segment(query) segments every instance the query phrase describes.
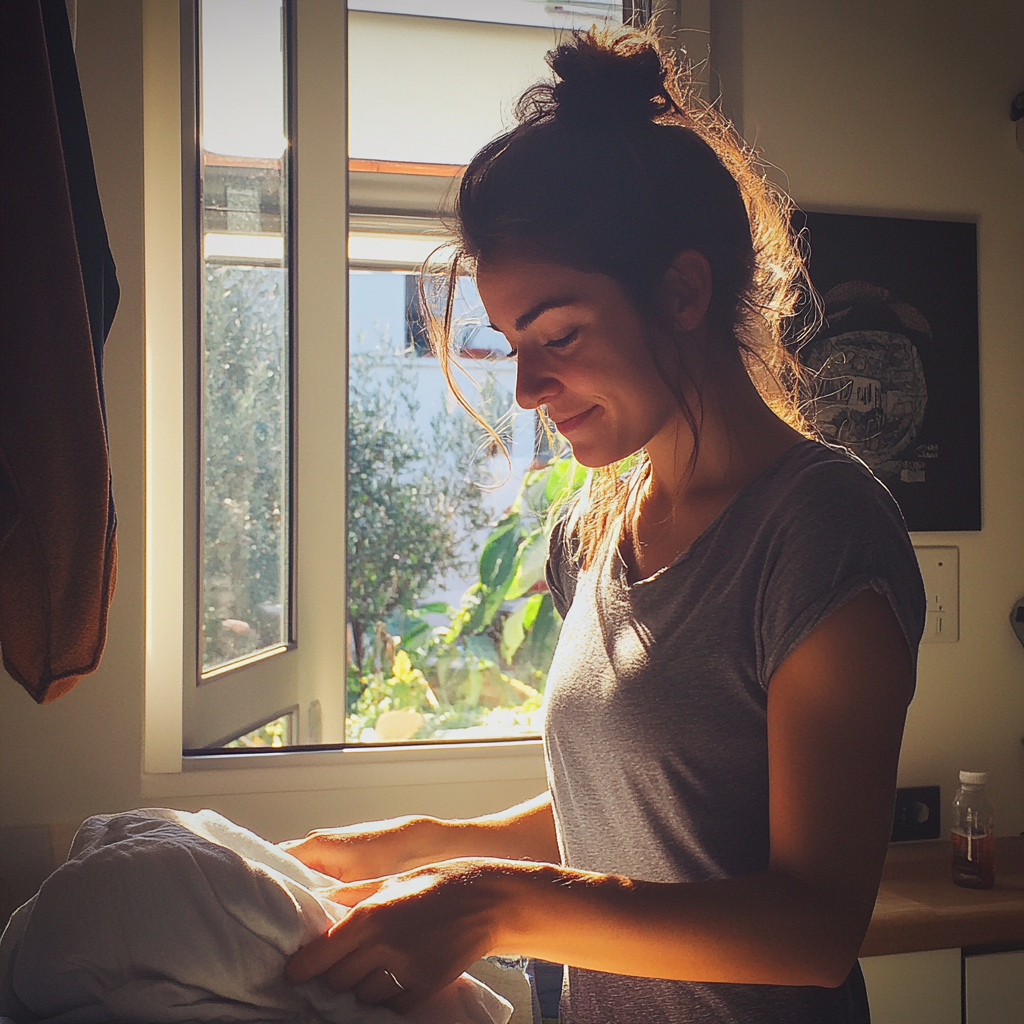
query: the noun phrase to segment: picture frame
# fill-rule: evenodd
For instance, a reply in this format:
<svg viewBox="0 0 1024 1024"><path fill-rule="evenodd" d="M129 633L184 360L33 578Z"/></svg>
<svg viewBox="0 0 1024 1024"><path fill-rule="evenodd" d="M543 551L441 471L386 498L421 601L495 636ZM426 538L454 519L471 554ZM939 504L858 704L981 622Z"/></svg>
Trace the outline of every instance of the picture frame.
<svg viewBox="0 0 1024 1024"><path fill-rule="evenodd" d="M795 226L806 234L810 252L809 275L823 302L823 321L813 337L800 347L800 359L813 389L813 419L824 440L844 445L861 458L896 498L910 531L975 531L981 529L980 389L978 307L977 224L968 222L801 211Z"/></svg>

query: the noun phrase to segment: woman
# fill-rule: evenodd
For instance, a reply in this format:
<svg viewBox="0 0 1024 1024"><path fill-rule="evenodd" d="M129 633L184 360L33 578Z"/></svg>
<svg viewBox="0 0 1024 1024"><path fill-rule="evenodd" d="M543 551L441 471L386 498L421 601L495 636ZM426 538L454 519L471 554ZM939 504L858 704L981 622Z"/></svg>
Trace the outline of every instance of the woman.
<svg viewBox="0 0 1024 1024"><path fill-rule="evenodd" d="M328 984L403 1011L486 953L523 954L567 964L563 1022L789 1021L822 1024L866 1019L866 1002L856 957L870 918L886 850L899 751L924 616L924 592L902 517L888 493L848 452L809 439L797 407L798 375L781 327L796 305L802 268L784 205L716 112L680 95L649 37L623 30L580 35L548 57L559 82L532 88L518 104L518 127L484 148L467 169L459 194L460 252L473 268L487 314L517 355L517 401L525 408L543 408L591 474L590 487L553 533L547 579L564 624L548 680L544 734L550 792L506 812L470 821L411 818L313 833L287 847L307 863L344 881L337 898L355 907L349 919L296 954L287 973L295 981L322 974Z"/></svg>

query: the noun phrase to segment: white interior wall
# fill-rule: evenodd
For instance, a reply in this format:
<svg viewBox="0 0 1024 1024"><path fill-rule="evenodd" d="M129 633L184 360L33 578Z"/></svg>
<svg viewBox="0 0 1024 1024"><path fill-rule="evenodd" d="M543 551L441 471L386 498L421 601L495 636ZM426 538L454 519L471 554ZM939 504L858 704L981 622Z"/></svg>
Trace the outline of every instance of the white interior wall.
<svg viewBox="0 0 1024 1024"><path fill-rule="evenodd" d="M742 25L742 105L746 130L788 174L793 194L810 209L978 219L980 247L984 528L979 534L917 535L917 543L955 543L961 548L961 642L923 648L918 695L911 707L900 784L940 783L948 800L959 767L989 768L1001 835L1024 830L1024 656L1006 621L1011 604L1024 590L1024 462L1019 445L1024 432L1024 155L1015 147L1008 100L1024 86L1015 42L1024 36L1024 11L1017 0L991 0L986 5L876 0L824 5L811 0L747 0L731 24ZM52 833L59 848L68 828L89 814L160 802L191 809L209 805L276 839L316 825L418 810L451 815L481 813L536 793L543 784L535 755L489 761L470 773L440 767L423 773L420 786L379 785L368 762L357 786L345 786L318 769L304 767L280 773L255 769L144 778L141 766L143 711L144 340L142 213L142 7L174 0L80 0L78 20L78 56L104 208L122 289L121 305L107 347L106 372L112 460L119 517L119 579L110 615L109 641L100 670L53 706L39 707L6 675L0 683L0 875L14 900L46 873Z"/></svg>
<svg viewBox="0 0 1024 1024"><path fill-rule="evenodd" d="M983 529L977 533L915 533L915 545L957 545L960 549L960 642L922 645L917 693L910 709L900 767L899 785L941 785L945 806L952 801L959 769L989 770L999 835L1024 831L1024 654L1008 623L1011 605L1024 594L1024 304L1024 154L1017 148L1008 104L1024 86L1020 44L1024 36L1024 4L1010 0L968 6L953 2L866 0L840 4L793 0L746 0L742 4L742 105L745 136L762 147L798 204L810 210L977 221L979 264Z"/></svg>

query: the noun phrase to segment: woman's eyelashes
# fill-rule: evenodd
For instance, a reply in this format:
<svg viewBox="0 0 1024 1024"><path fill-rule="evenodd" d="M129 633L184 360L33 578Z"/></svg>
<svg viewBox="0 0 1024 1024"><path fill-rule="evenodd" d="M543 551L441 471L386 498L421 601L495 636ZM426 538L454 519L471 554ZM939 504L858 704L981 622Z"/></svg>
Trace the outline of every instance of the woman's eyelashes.
<svg viewBox="0 0 1024 1024"><path fill-rule="evenodd" d="M580 328L577 327L566 335L562 337L548 341L544 347L553 348L557 349L566 347L572 343L579 334Z"/></svg>
<svg viewBox="0 0 1024 1024"><path fill-rule="evenodd" d="M577 327L565 336L545 342L542 347L559 349L567 347L576 339L581 329ZM509 350L505 357L509 358L516 358L518 354L518 349L509 343Z"/></svg>

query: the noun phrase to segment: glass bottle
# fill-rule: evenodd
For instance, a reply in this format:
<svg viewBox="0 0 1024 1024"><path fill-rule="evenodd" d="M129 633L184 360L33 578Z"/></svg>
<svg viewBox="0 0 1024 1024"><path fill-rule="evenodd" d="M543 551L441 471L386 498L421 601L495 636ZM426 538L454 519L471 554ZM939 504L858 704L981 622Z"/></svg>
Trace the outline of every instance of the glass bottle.
<svg viewBox="0 0 1024 1024"><path fill-rule="evenodd" d="M954 815L951 834L952 844L952 876L955 883L963 887L985 889L994 886L995 842L992 805L986 793L987 773L959 771L960 786L953 802Z"/></svg>

